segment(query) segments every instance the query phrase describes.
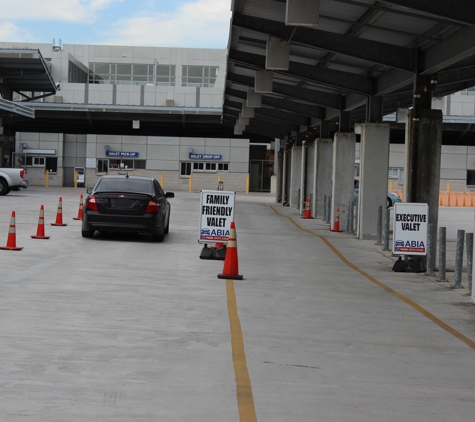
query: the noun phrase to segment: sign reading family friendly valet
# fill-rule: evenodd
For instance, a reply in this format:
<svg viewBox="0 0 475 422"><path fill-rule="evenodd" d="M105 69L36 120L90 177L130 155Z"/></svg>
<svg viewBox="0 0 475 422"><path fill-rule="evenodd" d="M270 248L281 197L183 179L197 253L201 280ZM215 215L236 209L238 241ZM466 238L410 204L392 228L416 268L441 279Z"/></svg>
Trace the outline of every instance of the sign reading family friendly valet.
<svg viewBox="0 0 475 422"><path fill-rule="evenodd" d="M200 212L200 229L199 242L204 243L227 243L229 236L231 223L234 219L234 212L235 192L225 191L210 191L201 191Z"/></svg>
<svg viewBox="0 0 475 422"><path fill-rule="evenodd" d="M412 203L396 203L394 207L393 248L394 255L426 255L427 235L427 229L429 216L428 213L428 204Z"/></svg>
<svg viewBox="0 0 475 422"><path fill-rule="evenodd" d="M125 157L137 157L139 156L139 152L135 152L117 151L106 151L106 156L109 157L120 157L118 158Z"/></svg>

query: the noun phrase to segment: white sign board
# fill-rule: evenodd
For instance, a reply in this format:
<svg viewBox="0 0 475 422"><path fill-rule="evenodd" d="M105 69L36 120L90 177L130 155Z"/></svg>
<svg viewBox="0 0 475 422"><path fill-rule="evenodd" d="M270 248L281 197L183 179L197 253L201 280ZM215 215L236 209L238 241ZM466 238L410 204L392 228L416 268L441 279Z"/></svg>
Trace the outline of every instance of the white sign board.
<svg viewBox="0 0 475 422"><path fill-rule="evenodd" d="M412 203L395 203L394 208L393 243L393 254L398 255L426 255L427 237L427 229L429 217L429 213L428 204Z"/></svg>
<svg viewBox="0 0 475 422"><path fill-rule="evenodd" d="M200 212L200 226L199 243L227 243L229 237L231 222L234 221L234 208L235 192L225 191L201 191Z"/></svg>

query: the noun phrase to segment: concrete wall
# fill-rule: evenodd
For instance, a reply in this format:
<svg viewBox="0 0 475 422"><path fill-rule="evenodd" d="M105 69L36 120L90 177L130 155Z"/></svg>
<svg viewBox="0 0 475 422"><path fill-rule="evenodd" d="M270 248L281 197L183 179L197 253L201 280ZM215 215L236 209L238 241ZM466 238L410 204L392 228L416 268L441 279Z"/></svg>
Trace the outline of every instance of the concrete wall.
<svg viewBox="0 0 475 422"><path fill-rule="evenodd" d="M180 162L201 162L206 160L196 160L188 158L190 149L196 154L217 154L222 156L222 160L217 160L212 162L228 164L228 171L202 172L193 172L194 178L194 186L202 186L198 189L217 189L217 176L220 175L227 189L242 192L246 190L246 179L249 174L249 140L222 138L186 138L104 135L88 135L17 133L16 150L21 151L21 143L26 143L28 148L43 149L56 149L58 158L58 172L50 175L50 185L61 186L74 186L74 167L86 167L86 185L92 187L102 174L96 171L97 159L112 159L106 156L105 146L108 145L110 151L126 151L139 153L138 160L146 160L146 169L130 169L133 174L159 178L163 174L165 178L165 184L174 190L181 190L188 189L188 177L180 177ZM27 167L29 181L32 186L45 184L45 167ZM109 168L109 174L123 173L125 169L115 169Z"/></svg>

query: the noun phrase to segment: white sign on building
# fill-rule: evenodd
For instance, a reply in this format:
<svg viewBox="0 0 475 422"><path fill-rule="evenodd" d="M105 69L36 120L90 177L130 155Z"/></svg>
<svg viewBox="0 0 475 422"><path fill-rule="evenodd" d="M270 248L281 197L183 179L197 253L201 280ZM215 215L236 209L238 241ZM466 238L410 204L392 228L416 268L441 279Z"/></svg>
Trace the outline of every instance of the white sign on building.
<svg viewBox="0 0 475 422"><path fill-rule="evenodd" d="M201 191L200 212L200 224L199 243L227 243L229 236L231 223L234 219L234 208L235 192L225 191Z"/></svg>
<svg viewBox="0 0 475 422"><path fill-rule="evenodd" d="M395 203L394 209L393 244L393 254L398 255L427 255L427 231L429 215L428 204L412 203Z"/></svg>

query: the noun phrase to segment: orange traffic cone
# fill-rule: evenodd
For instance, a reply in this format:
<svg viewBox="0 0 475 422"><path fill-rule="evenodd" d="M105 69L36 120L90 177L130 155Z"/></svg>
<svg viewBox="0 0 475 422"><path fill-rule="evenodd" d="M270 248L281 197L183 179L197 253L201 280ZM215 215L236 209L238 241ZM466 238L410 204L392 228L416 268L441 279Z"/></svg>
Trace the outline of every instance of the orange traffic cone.
<svg viewBox="0 0 475 422"><path fill-rule="evenodd" d="M35 235L31 235L31 238L38 239L48 239L51 237L49 236L45 236L44 219L44 205L40 205L40 212L37 230L37 234Z"/></svg>
<svg viewBox="0 0 475 422"><path fill-rule="evenodd" d="M340 230L339 219L339 208L337 208L337 212L335 218L333 230L332 228L331 231L336 232L342 232L342 230Z"/></svg>
<svg viewBox="0 0 475 422"><path fill-rule="evenodd" d="M228 240L226 255L222 274L218 274L217 277L220 279L225 279L242 280L244 275L238 275L238 258L237 245L235 223L231 221L230 234Z"/></svg>
<svg viewBox="0 0 475 422"><path fill-rule="evenodd" d="M77 217L73 217L74 220L82 220L83 212L83 194L81 194L80 197L80 201L79 206L78 215Z"/></svg>
<svg viewBox="0 0 475 422"><path fill-rule="evenodd" d="M307 198L305 202L305 206L304 213L302 217L302 218L307 219L313 219L312 215L311 217L310 202L310 198Z"/></svg>
<svg viewBox="0 0 475 422"><path fill-rule="evenodd" d="M13 250L17 251L23 249L23 247L17 247L16 244L16 236L15 215L15 211L12 211L11 219L8 236L7 239L7 245L3 247L0 247L1 250Z"/></svg>
<svg viewBox="0 0 475 422"><path fill-rule="evenodd" d="M65 223L63 223L62 214L62 197L60 197L59 200L58 206L56 219L55 223L51 223L52 226L67 226L67 224Z"/></svg>

